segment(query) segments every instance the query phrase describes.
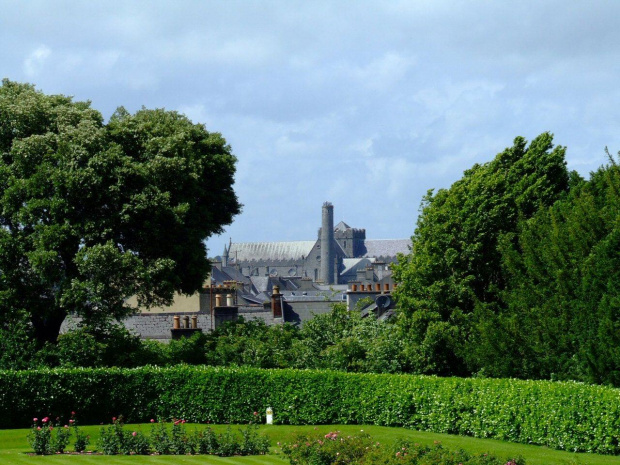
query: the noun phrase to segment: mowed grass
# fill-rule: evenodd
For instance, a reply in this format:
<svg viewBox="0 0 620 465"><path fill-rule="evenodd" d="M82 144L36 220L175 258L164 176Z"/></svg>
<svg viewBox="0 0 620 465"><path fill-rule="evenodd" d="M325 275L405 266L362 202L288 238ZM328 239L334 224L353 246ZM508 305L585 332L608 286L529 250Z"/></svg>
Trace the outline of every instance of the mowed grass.
<svg viewBox="0 0 620 465"><path fill-rule="evenodd" d="M236 464L259 465L281 465L289 462L279 453L280 449L276 442L291 442L295 433L314 433L325 434L331 431L338 430L345 434L354 434L362 430L381 443L392 444L398 440L405 439L422 444L432 444L436 441L451 449L464 449L472 453L481 453L486 452L502 458L514 457L520 455L525 457L528 465L578 464L583 465L620 465L620 457L591 454L578 454L554 450L543 447L518 444L494 440L480 439L415 431L406 429L371 426L339 425L301 426L276 425L261 427L261 432L269 436L273 447L270 455L245 457L181 456L115 456L81 455L30 456L31 449L27 439L28 429L8 430L0 430L0 465L61 464L79 465L128 464ZM88 450L95 448L101 426L85 426L81 428L92 437ZM129 431L140 430L145 433L150 433L151 424L125 425ZM217 425L213 427L216 432L223 432L227 426ZM189 425L187 427L188 432L206 425ZM236 430L241 426L232 426Z"/></svg>

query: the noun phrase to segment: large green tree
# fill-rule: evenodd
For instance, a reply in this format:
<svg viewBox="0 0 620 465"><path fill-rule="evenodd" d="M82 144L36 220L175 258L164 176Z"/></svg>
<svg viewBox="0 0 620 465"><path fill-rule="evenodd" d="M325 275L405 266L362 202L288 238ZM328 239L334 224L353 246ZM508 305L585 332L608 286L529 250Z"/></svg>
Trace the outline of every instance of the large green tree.
<svg viewBox="0 0 620 465"><path fill-rule="evenodd" d="M43 94L30 85L3 80L0 89L0 313L7 320L26 314L39 341L55 341L62 322L69 312L77 312L88 325L102 326L111 318L121 318L133 310L125 304L128 296L137 295L140 303L147 305L169 303L175 291L191 293L200 288L209 270L204 240L220 232L241 209L233 189L236 160L221 134L208 132L203 125L193 123L183 115L171 111L143 109L131 115L121 107L106 124L99 112L91 108L89 102L75 102L68 96Z"/></svg>
<svg viewBox="0 0 620 465"><path fill-rule="evenodd" d="M520 219L531 217L539 208L552 204L568 190L569 178L564 158L565 148L553 146L551 133L542 133L528 144L524 138L516 137L513 145L497 155L492 161L482 165L476 164L448 189L429 192L422 202L421 211L412 240L412 254L401 258L395 269L395 279L401 283L397 292L400 313L399 318L404 337L407 341L407 358L411 372L446 374L467 374L476 362L469 359L474 338L475 315L486 312L497 313L502 309L501 294L506 285L506 276L502 269L502 256L499 246L501 238L508 233L516 231Z"/></svg>
<svg viewBox="0 0 620 465"><path fill-rule="evenodd" d="M506 236L502 244L503 267L508 277L508 285L504 294L506 309L499 315L488 315L485 328L481 330L478 348L480 363L489 375L540 378L576 379L584 381L620 385L620 272L618 265L620 258L620 168L610 156L610 164L592 173L589 180L575 183L567 197L558 201L551 207L542 209L530 219L522 222L517 232Z"/></svg>

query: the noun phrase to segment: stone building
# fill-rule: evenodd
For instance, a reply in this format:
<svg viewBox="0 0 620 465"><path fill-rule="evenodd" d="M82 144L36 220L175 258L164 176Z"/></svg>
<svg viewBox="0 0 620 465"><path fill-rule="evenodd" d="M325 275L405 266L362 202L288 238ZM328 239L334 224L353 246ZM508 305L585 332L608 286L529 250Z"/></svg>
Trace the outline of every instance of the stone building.
<svg viewBox="0 0 620 465"><path fill-rule="evenodd" d="M316 239L307 241L231 243L224 250L222 256L216 258L216 266L223 268L233 268L246 278L264 277L307 278L316 283L328 285L345 284L363 279L367 280L367 268L372 268L374 275L372 282L379 282L390 276L389 264L396 261L398 253L408 254L410 239L382 240L367 240L365 229L352 228L342 220L334 227L333 205L326 201L322 207L321 225Z"/></svg>
<svg viewBox="0 0 620 465"><path fill-rule="evenodd" d="M410 240L367 240L365 229L352 228L343 221L334 226L332 205L327 202L322 205L321 225L316 241L236 243L230 242L221 257L213 259L212 271L201 290L190 296L176 294L170 306L146 309L139 307L135 297L127 302L138 311L121 323L144 338L163 340L184 336L196 331L212 331L225 322L242 317L247 320L260 319L269 325L287 323L301 325L315 315L329 312L335 302L346 302L349 309L360 308L363 316L389 317L393 306L390 296L395 286L389 265L397 259L398 253L408 254ZM80 320L68 318L62 328L63 333Z"/></svg>

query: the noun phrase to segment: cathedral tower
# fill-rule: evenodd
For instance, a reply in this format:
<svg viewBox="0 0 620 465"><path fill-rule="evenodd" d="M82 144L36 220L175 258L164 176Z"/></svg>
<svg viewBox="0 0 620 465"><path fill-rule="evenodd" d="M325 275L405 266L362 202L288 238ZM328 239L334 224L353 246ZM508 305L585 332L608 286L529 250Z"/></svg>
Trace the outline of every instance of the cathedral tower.
<svg viewBox="0 0 620 465"><path fill-rule="evenodd" d="M321 279L324 284L334 284L334 256L332 246L334 238L333 209L333 205L329 202L324 202L322 209L322 222L320 243L321 247Z"/></svg>

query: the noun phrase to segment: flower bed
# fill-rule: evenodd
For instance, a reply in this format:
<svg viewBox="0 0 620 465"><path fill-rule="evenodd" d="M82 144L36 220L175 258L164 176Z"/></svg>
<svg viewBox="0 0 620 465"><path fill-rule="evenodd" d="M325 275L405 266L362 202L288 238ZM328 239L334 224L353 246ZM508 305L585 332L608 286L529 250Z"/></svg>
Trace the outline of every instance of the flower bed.
<svg viewBox="0 0 620 465"><path fill-rule="evenodd" d="M110 426L102 427L96 451L105 455L188 455L205 454L223 456L261 455L267 453L270 445L268 438L257 433L258 426L252 423L240 431L240 435L235 434L230 427L223 433L217 434L210 428L187 432L184 420L176 419L169 426L166 422L151 420L152 426L149 436L138 429L127 428L122 417L113 417ZM89 442L89 438L80 432L74 419L71 426L57 427L49 417L44 417L40 425L36 417L28 438L35 455L61 454L65 452L72 436L74 437L74 452L79 453L84 452ZM72 420L76 413L72 412Z"/></svg>

